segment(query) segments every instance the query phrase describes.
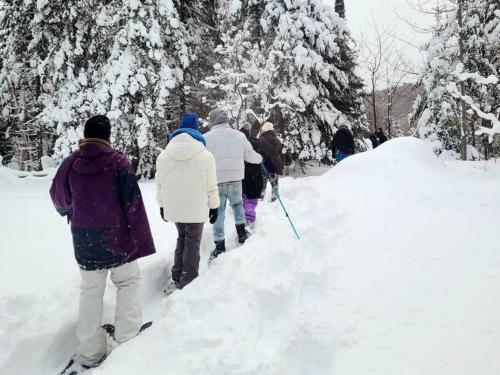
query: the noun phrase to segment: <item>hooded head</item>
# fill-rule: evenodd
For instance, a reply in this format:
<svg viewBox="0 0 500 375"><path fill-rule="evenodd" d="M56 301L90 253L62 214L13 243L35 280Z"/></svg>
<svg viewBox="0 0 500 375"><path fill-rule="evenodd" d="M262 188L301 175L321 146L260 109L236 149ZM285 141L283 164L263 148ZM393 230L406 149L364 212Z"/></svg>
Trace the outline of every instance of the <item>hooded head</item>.
<svg viewBox="0 0 500 375"><path fill-rule="evenodd" d="M197 114L191 112L187 112L182 116L180 121L179 126L170 136L170 142L176 137L182 134L188 134L193 138L200 142L206 147L206 141L202 134L199 131L199 122Z"/></svg>
<svg viewBox="0 0 500 375"><path fill-rule="evenodd" d="M261 129L261 133L264 133L269 131L273 131L274 129L274 127L272 123L271 122L268 122L264 123L264 124Z"/></svg>
<svg viewBox="0 0 500 375"><path fill-rule="evenodd" d="M88 119L85 124L84 131L84 138L91 138L100 139L109 142L111 133L111 127L110 120L106 116L102 115L97 115Z"/></svg>
<svg viewBox="0 0 500 375"><path fill-rule="evenodd" d="M219 108L215 108L215 109L211 111L209 115L210 125L212 127L218 125L229 124L229 120L227 112L224 110Z"/></svg>
<svg viewBox="0 0 500 375"><path fill-rule="evenodd" d="M198 131L199 129L199 122L198 117L196 113L188 112L181 117L181 118L179 126L179 129L192 129Z"/></svg>

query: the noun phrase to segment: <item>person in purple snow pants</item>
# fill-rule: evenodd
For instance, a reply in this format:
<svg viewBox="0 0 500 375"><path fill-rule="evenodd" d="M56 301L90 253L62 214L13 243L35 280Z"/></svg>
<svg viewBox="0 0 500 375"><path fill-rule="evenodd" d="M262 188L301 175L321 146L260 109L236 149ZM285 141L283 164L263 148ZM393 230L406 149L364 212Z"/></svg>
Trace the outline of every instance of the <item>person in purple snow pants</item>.
<svg viewBox="0 0 500 375"><path fill-rule="evenodd" d="M243 188L243 201L246 223L246 230L249 234L253 232L255 228L256 214L256 208L258 204L258 200L261 196L263 188L263 178L260 164L255 164L245 163L245 175L242 186ZM244 133L254 150L260 154L261 142L255 137L259 132L260 128L253 128L246 122L240 130L240 131Z"/></svg>

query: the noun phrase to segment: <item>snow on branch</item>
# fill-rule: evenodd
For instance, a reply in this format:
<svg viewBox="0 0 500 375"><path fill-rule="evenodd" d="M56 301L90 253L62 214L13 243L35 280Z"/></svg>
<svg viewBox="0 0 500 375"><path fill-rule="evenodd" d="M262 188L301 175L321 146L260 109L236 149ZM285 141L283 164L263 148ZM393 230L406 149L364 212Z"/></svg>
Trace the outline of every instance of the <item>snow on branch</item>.
<svg viewBox="0 0 500 375"><path fill-rule="evenodd" d="M500 122L497 117L494 113L487 113L483 112L470 96L461 95L457 87L456 83L450 82L446 88L452 95L454 97L461 100L470 106L470 107L479 117L483 119L488 120L492 123L492 128L480 127L481 128L474 133L477 135L488 134L490 143L493 141L494 134L500 134ZM496 111L499 112L499 110Z"/></svg>
<svg viewBox="0 0 500 375"><path fill-rule="evenodd" d="M482 84L486 85L491 84L496 84L500 81L495 75L491 75L487 77L483 77L477 72L472 73L464 72L464 67L463 63L458 63L455 70L452 74L457 77L459 81L473 80L478 84Z"/></svg>

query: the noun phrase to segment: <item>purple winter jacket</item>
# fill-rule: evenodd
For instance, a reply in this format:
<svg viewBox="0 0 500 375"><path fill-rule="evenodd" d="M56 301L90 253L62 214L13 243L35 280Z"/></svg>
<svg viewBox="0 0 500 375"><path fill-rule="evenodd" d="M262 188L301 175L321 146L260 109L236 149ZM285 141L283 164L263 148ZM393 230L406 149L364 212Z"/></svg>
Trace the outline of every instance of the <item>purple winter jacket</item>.
<svg viewBox="0 0 500 375"><path fill-rule="evenodd" d="M76 261L82 270L93 270L114 268L142 257L155 253L155 248L140 190L130 162L126 157L114 149L105 141L94 139L85 139L80 145L80 149L74 152L61 164L51 186L50 195L57 211L63 216L68 216L71 226Z"/></svg>

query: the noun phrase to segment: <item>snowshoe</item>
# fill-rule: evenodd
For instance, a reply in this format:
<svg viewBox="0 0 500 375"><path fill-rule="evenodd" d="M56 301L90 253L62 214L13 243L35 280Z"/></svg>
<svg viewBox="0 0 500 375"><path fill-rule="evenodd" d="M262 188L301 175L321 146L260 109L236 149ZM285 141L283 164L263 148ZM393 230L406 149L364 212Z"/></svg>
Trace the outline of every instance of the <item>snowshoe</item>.
<svg viewBox="0 0 500 375"><path fill-rule="evenodd" d="M71 358L69 362L65 368L60 374L61 375L79 375L92 368L95 368L101 365L107 357L109 355L107 354L100 360L93 365L91 366L85 366L80 364L77 360L75 355Z"/></svg>
<svg viewBox="0 0 500 375"><path fill-rule="evenodd" d="M153 321L149 321L149 322L144 323L139 330L139 333L138 334L142 333L144 331L149 328L153 325Z"/></svg>
<svg viewBox="0 0 500 375"><path fill-rule="evenodd" d="M75 356L70 359L70 360L67 365L60 374L61 375L76 375L86 370L76 361L76 356Z"/></svg>
<svg viewBox="0 0 500 375"><path fill-rule="evenodd" d="M101 326L106 332L107 335L114 340L115 336L115 326L112 324L105 324Z"/></svg>
<svg viewBox="0 0 500 375"><path fill-rule="evenodd" d="M164 292L165 296L169 296L170 295L178 289L179 289L178 285L178 281L172 280L174 279L169 279L167 283L163 289L163 294Z"/></svg>
<svg viewBox="0 0 500 375"><path fill-rule="evenodd" d="M208 265L210 266L212 263L218 256L226 251L225 246L225 240L221 240L219 241L215 241L216 248L211 252L209 256Z"/></svg>
<svg viewBox="0 0 500 375"><path fill-rule="evenodd" d="M109 324L109 323L101 326L111 338L115 339L115 327L113 324ZM154 322L150 321L145 323L140 327L138 334L139 334L145 330L146 329L151 327L153 323Z"/></svg>
<svg viewBox="0 0 500 375"><path fill-rule="evenodd" d="M101 365L105 360L111 351L110 351L97 362L91 366L86 366L82 365L78 362L76 358L76 354L72 357L66 366L60 374L61 375L77 375L81 374L90 369L95 368ZM106 332L107 335L114 340L115 328L114 324L104 324L102 327ZM145 323L141 326L139 330L138 335L142 333L145 330L151 327L154 322L150 321Z"/></svg>
<svg viewBox="0 0 500 375"><path fill-rule="evenodd" d="M252 235L255 233L255 222L251 223L247 223L245 226L245 230L247 235L247 239Z"/></svg>

